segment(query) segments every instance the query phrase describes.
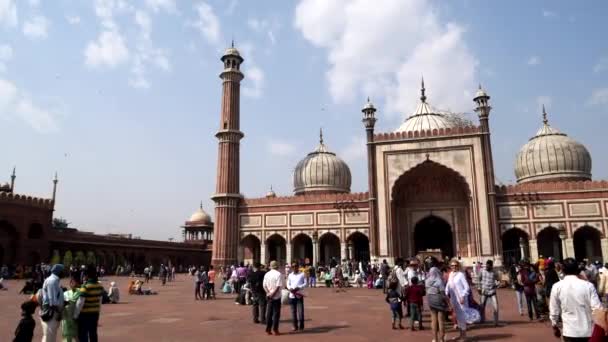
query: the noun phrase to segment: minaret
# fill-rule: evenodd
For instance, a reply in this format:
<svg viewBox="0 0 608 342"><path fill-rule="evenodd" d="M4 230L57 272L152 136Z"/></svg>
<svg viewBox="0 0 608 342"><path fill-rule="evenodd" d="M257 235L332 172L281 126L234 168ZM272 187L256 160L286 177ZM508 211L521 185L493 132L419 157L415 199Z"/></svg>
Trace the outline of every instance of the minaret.
<svg viewBox="0 0 608 342"><path fill-rule="evenodd" d="M232 46L226 50L221 60L224 64L224 69L220 75L222 82L222 97L220 126L216 136L219 142L217 171L216 192L211 198L215 203L215 216L214 239L212 255L212 263L215 267L232 265L237 262L239 239L238 205L241 199L239 184L240 180L239 170L240 166L240 141L244 135L240 130L240 83L245 76L240 70L240 66L244 60L232 42Z"/></svg>
<svg viewBox="0 0 608 342"><path fill-rule="evenodd" d="M492 245L492 250L495 256L502 258L501 250L502 245L499 241L500 237L498 229L496 200L494 167L490 137L489 116L492 108L489 104L490 97L482 88L479 84L479 88L473 100L477 105L474 111L478 114L482 136L482 147L484 170L484 174L486 182L485 186L487 195L488 209L488 216L490 228Z"/></svg>
<svg viewBox="0 0 608 342"><path fill-rule="evenodd" d="M10 192L13 193L14 193L14 187L16 176L16 167L14 167L13 170L11 177L11 183Z"/></svg>
<svg viewBox="0 0 608 342"><path fill-rule="evenodd" d="M56 171L53 181L53 189L52 198L53 208L54 208L56 197L57 186L58 180L58 176Z"/></svg>
<svg viewBox="0 0 608 342"><path fill-rule="evenodd" d="M367 148L368 170L369 203L370 231L370 250L372 259L378 257L377 218L377 201L376 178L376 156L374 142L374 132L375 124L377 120L375 116L376 109L375 108L368 97L367 102L362 109L363 115L362 123L363 122L366 130Z"/></svg>

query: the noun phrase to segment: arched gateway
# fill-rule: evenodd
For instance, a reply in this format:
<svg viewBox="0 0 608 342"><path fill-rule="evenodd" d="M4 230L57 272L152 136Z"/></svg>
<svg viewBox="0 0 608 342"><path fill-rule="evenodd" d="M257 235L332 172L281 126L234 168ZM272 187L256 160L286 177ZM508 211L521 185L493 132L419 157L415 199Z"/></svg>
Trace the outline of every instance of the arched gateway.
<svg viewBox="0 0 608 342"><path fill-rule="evenodd" d="M470 192L469 187L464 178L455 171L431 160L427 160L404 173L398 178L392 190L392 201L391 205L395 236L394 247L398 255L409 256L432 250L440 250L442 255L448 257L459 256L466 257L472 255L474 248L474 237L468 228L470 224Z"/></svg>

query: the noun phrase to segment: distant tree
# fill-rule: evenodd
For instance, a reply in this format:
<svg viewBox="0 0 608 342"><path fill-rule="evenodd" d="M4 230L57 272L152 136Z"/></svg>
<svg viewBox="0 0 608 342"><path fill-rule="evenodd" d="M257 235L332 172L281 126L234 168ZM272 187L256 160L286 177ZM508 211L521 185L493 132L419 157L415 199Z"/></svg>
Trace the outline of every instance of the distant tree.
<svg viewBox="0 0 608 342"><path fill-rule="evenodd" d="M60 218L54 218L52 224L53 228L58 229L65 229L69 227L69 224L67 220L63 218L59 217Z"/></svg>
<svg viewBox="0 0 608 342"><path fill-rule="evenodd" d="M78 266L87 264L86 263L86 259L85 254L81 251L77 251L74 259L74 263Z"/></svg>
<svg viewBox="0 0 608 342"><path fill-rule="evenodd" d="M64 263L65 267L68 267L73 264L73 259L72 252L68 250L68 251L65 252L63 260L63 265Z"/></svg>
<svg viewBox="0 0 608 342"><path fill-rule="evenodd" d="M89 265L96 265L96 257L94 253L95 252L89 251L86 256L86 264Z"/></svg>
<svg viewBox="0 0 608 342"><path fill-rule="evenodd" d="M52 256L50 260L50 264L53 265L61 263L61 258L60 254L58 250L53 250L53 252Z"/></svg>

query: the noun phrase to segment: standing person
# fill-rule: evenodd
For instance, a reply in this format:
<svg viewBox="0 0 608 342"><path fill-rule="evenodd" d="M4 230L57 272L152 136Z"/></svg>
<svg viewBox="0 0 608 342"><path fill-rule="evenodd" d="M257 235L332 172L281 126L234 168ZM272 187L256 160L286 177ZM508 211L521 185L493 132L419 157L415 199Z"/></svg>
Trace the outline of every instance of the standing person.
<svg viewBox="0 0 608 342"><path fill-rule="evenodd" d="M389 285L389 289L386 296L386 301L390 306L392 314L392 329L397 329L396 323L398 319L398 325L399 329L404 329L402 324L403 314L402 305L403 299L401 294L398 290L398 282L393 282Z"/></svg>
<svg viewBox="0 0 608 342"><path fill-rule="evenodd" d="M144 270L145 282L148 283L149 283L150 277L150 271L149 267L145 267Z"/></svg>
<svg viewBox="0 0 608 342"><path fill-rule="evenodd" d="M265 275L263 281L263 287L266 294L268 305L266 319L266 332L269 336L273 333L276 335L280 335L278 328L279 328L280 313L281 307L281 292L283 285L283 277L280 272L277 271L278 267L278 263L275 261L270 261L270 270Z"/></svg>
<svg viewBox="0 0 608 342"><path fill-rule="evenodd" d="M383 285L383 293L386 293L388 288L388 282L386 281L388 278L389 272L389 268L390 270L388 263L386 259L383 259L383 260L380 266L380 275L383 280L384 278Z"/></svg>
<svg viewBox="0 0 608 342"><path fill-rule="evenodd" d="M207 273L208 278L207 287L207 292L212 299L216 299L215 290L215 286L216 272L214 269L213 265L209 265L209 269Z"/></svg>
<svg viewBox="0 0 608 342"><path fill-rule="evenodd" d="M199 276L202 271L203 273L202 266L200 269L196 269L193 274L193 278L195 287L195 300L203 300L203 298L201 294L201 281Z"/></svg>
<svg viewBox="0 0 608 342"><path fill-rule="evenodd" d="M409 308L410 318L410 328L413 332L415 329L415 323L419 324L418 325L418 330L423 330L421 313L421 309L423 304L423 297L425 294L425 290L423 286L419 282L418 278L414 276L410 279L410 283L405 292L405 299Z"/></svg>
<svg viewBox="0 0 608 342"><path fill-rule="evenodd" d="M526 302L528 310L528 314L530 321L534 320L534 314L536 317L536 319L540 319L540 314L537 303L536 286L538 279L536 272L530 268L530 264L528 262L524 262L523 266L518 275L518 281L523 285Z"/></svg>
<svg viewBox="0 0 608 342"><path fill-rule="evenodd" d="M252 314L253 322L257 324L259 323L266 324L266 311L267 305L266 296L263 285L264 279L266 272L261 270L261 266L259 262L255 262L253 265L253 271L249 274L248 279L249 284L250 282L252 297Z"/></svg>
<svg viewBox="0 0 608 342"><path fill-rule="evenodd" d="M445 285L442 273L437 266L439 261L432 257L429 263L430 268L425 283L428 305L431 312L431 327L433 334L434 341L439 342L445 341L444 322L445 314L448 309L448 303L445 294Z"/></svg>
<svg viewBox="0 0 608 342"><path fill-rule="evenodd" d="M525 296L524 293L524 287L519 274L523 266L523 260L518 267L512 266L514 270L514 274L512 277L513 287L515 291L518 311L520 316L524 316L524 312L523 309Z"/></svg>
<svg viewBox="0 0 608 342"><path fill-rule="evenodd" d="M63 340L65 342L77 341L78 333L78 327L76 317L78 317L80 308L77 307L77 302L80 295L79 290L81 285L77 278L72 278L70 281L70 290L63 292L64 300L66 304L63 311L61 324Z"/></svg>
<svg viewBox="0 0 608 342"><path fill-rule="evenodd" d="M589 282L582 280L577 277L579 270L576 261L572 258L566 258L563 262L563 266L565 275L564 279L553 285L550 298L550 317L555 336L563 335L563 341L588 341L592 334L593 323L592 318L592 311L601 308L601 304L594 286ZM561 333L558 325L559 320L563 324Z"/></svg>
<svg viewBox="0 0 608 342"><path fill-rule="evenodd" d="M98 342L97 328L100 315L100 308L103 289L102 285L98 283L97 273L94 266L90 265L87 268L87 280L80 289L80 295L78 299L77 306L81 309L78 318L78 341L81 342Z"/></svg>
<svg viewBox="0 0 608 342"><path fill-rule="evenodd" d="M201 270L199 273L199 279L201 290L202 288L202 293L201 300L205 299L209 299L208 286L208 275L207 270L205 266L201 266Z"/></svg>
<svg viewBox="0 0 608 342"><path fill-rule="evenodd" d="M493 260L487 260L485 268L480 271L478 277L478 288L481 298L481 307L480 314L482 323L485 322L485 310L487 302L490 301L492 305L494 316L494 323L495 327L498 327L499 311L496 290L499 283L499 278L497 272L493 268Z"/></svg>
<svg viewBox="0 0 608 342"><path fill-rule="evenodd" d="M294 264L292 268L292 273L288 275L287 282L287 288L290 292L289 297L289 301L291 308L293 327L293 331L304 330L304 296L302 291L306 286L305 274L301 271L297 264Z"/></svg>
<svg viewBox="0 0 608 342"><path fill-rule="evenodd" d="M314 265L315 264L311 264L309 268L309 285L311 288L315 288L316 287L317 273L316 273L317 271Z"/></svg>
<svg viewBox="0 0 608 342"><path fill-rule="evenodd" d="M243 262L242 261L236 269L236 284L235 288L237 295L236 300L235 298L235 303L240 303L241 301L241 287L245 284L247 277L247 268L245 267Z"/></svg>
<svg viewBox="0 0 608 342"><path fill-rule="evenodd" d="M57 332L59 326L61 313L64 305L64 299L63 292L60 286L60 277L64 267L62 264L55 264L51 269L51 274L44 281L41 292L42 296L41 301L41 322L43 334L42 342L53 342L56 340Z"/></svg>
<svg viewBox="0 0 608 342"><path fill-rule="evenodd" d="M452 271L449 276L445 291L450 300L457 323L457 327L459 331L459 338L466 341L466 331L467 321L472 321L472 319L467 316L471 316L472 311L469 307L470 288L465 276L461 270L460 262L455 258L450 261L450 267Z"/></svg>
<svg viewBox="0 0 608 342"><path fill-rule="evenodd" d="M604 268L600 270L599 277L598 289L598 293L602 302L607 302L608 288L608 263L604 264Z"/></svg>
<svg viewBox="0 0 608 342"><path fill-rule="evenodd" d="M15 331L15 337L12 342L31 342L33 337L35 326L35 321L32 317L34 313L37 306L35 302L31 301L27 301L21 304L22 318L19 323Z"/></svg>

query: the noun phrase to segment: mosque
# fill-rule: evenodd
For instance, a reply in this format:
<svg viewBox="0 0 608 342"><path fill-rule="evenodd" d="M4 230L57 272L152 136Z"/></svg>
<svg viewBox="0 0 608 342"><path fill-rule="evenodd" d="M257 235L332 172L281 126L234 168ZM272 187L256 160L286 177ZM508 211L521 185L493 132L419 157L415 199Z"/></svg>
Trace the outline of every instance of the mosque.
<svg viewBox="0 0 608 342"><path fill-rule="evenodd" d="M544 108L539 130L522 147L515 159L516 185L498 186L495 181L490 128L491 98L480 86L471 102L479 119L473 122L453 113L435 110L431 105L422 82L420 100L415 111L393 132L375 132L376 109L369 99L362 109L362 121L367 141L368 193L351 193L351 173L348 166L325 142L321 133L318 146L296 165L293 175L293 196L278 196L271 190L261 198L249 198L240 194L240 140L245 136L240 127L240 83L244 76L241 67L244 59L233 45L223 55L221 112L219 128L216 134L219 143L216 190L212 198L215 203L215 216L212 261L213 265L229 265L239 261L252 262L306 260L328 263L332 259L378 260L417 255L424 252L440 252L443 256L460 257L465 263L493 258L498 265L525 257L536 260L539 256L599 260L608 260L608 181L592 181L590 155L585 146L551 126Z"/></svg>

